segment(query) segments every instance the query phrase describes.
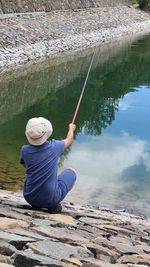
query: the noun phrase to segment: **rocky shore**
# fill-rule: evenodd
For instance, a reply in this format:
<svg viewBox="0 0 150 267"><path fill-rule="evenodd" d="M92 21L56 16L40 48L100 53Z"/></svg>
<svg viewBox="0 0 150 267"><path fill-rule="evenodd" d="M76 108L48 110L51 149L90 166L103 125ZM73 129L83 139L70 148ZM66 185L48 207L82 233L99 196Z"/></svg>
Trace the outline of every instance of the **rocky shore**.
<svg viewBox="0 0 150 267"><path fill-rule="evenodd" d="M25 63L33 62L45 59L46 58L59 56L63 54L67 51L71 51L80 50L97 45L102 45L102 43L111 42L115 40L119 40L126 37L126 36L133 35L145 34L150 32L150 14L144 12L132 6L118 6L114 7L92 8L87 9L45 12L6 14L0 14L1 31L0 56L0 72L10 69L19 67Z"/></svg>
<svg viewBox="0 0 150 267"><path fill-rule="evenodd" d="M132 215L124 211L118 211L106 209L95 208L87 206L81 206L74 203L63 203L63 210L61 214L51 214L45 211L32 210L30 206L23 200L21 193L16 193L0 190L0 267L11 267L54 266L71 267L75 266L92 267L143 267L150 266L150 220L145 217Z"/></svg>

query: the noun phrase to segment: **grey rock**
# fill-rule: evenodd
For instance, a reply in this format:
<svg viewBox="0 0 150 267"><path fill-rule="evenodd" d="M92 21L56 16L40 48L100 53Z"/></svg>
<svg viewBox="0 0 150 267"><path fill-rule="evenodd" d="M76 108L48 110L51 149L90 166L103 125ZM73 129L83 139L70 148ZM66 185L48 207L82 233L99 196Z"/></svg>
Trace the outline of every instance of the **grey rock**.
<svg viewBox="0 0 150 267"><path fill-rule="evenodd" d="M13 229L7 229L7 233L10 233L15 234L21 236L25 236L23 237L30 238L36 240L43 240L48 239L48 237L41 235L35 232L20 228L17 228Z"/></svg>
<svg viewBox="0 0 150 267"><path fill-rule="evenodd" d="M14 267L14 265L9 264L1 262L0 263L0 267Z"/></svg>
<svg viewBox="0 0 150 267"><path fill-rule="evenodd" d="M34 254L30 252L25 252L19 251L15 253L14 258L14 263L16 267L34 267L36 265L45 266L50 267L48 266L55 267L69 267L69 264L67 265L45 256L37 255L39 254Z"/></svg>
<svg viewBox="0 0 150 267"><path fill-rule="evenodd" d="M0 231L0 239L4 241L8 241L11 245L15 246L17 249L21 249L26 243L30 242L34 242L35 240L35 239L27 237L25 237L18 235L9 233L2 231Z"/></svg>
<svg viewBox="0 0 150 267"><path fill-rule="evenodd" d="M68 244L63 243L56 241L47 240L45 241L40 241L33 243L26 244L28 245L26 246L36 253L51 257L52 258L61 260L65 258L72 257L78 258L79 259L84 257L85 258L92 256L92 253L86 248L79 246L72 246Z"/></svg>
<svg viewBox="0 0 150 267"><path fill-rule="evenodd" d="M0 241L0 254L1 254L5 255L10 256L15 252L17 251L15 247L8 243L4 241Z"/></svg>
<svg viewBox="0 0 150 267"><path fill-rule="evenodd" d="M82 236L80 232L79 234L78 231L74 229L61 228L57 227L52 227L48 226L50 227L33 227L32 229L35 231L48 237L56 239L62 242L73 244L74 243L84 243L88 240L87 238Z"/></svg>

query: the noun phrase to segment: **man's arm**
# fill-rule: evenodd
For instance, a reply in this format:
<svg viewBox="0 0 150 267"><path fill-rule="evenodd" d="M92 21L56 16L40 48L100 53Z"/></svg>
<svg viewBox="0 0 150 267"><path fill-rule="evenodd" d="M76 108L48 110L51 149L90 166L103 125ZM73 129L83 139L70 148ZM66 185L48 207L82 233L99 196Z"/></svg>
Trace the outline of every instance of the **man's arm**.
<svg viewBox="0 0 150 267"><path fill-rule="evenodd" d="M69 128L65 141L64 139L65 145L65 149L69 147L73 142L74 134L75 128L76 130L76 125L71 123L69 124Z"/></svg>

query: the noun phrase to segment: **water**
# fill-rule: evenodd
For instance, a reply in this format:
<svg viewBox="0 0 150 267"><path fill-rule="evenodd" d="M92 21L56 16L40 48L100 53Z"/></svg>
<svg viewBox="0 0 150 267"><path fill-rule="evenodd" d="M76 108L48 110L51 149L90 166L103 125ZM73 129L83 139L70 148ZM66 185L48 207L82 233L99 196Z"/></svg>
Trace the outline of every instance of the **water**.
<svg viewBox="0 0 150 267"><path fill-rule="evenodd" d="M59 171L66 167L71 166L76 169L78 176L77 183L68 197L70 201L78 201L111 208L124 208L130 211L138 212L150 215L148 208L150 203L150 125L149 121L150 111L150 35L133 42L120 43L106 46L97 51L92 71L90 75L83 100L76 120L77 128L74 142L71 148L67 150L60 160ZM77 54L49 62L48 61L24 70L6 75L0 79L0 182L0 189L21 190L23 185L24 170L18 163L20 147L27 142L24 135L25 126L28 119L35 116L42 116L50 119L54 127L53 139L65 139L68 125L72 118L84 81L91 57L91 50Z"/></svg>

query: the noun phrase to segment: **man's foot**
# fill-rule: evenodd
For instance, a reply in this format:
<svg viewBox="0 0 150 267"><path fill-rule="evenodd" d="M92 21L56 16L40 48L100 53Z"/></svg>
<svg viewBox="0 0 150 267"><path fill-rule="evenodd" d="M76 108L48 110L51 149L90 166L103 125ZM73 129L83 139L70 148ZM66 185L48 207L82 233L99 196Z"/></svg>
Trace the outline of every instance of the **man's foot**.
<svg viewBox="0 0 150 267"><path fill-rule="evenodd" d="M62 205L60 204L59 203L56 207L49 209L48 210L49 213L54 214L61 213L62 209Z"/></svg>

